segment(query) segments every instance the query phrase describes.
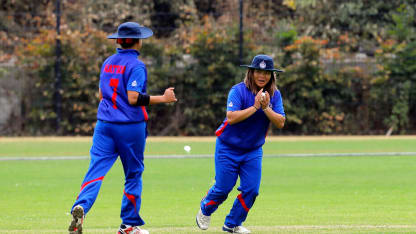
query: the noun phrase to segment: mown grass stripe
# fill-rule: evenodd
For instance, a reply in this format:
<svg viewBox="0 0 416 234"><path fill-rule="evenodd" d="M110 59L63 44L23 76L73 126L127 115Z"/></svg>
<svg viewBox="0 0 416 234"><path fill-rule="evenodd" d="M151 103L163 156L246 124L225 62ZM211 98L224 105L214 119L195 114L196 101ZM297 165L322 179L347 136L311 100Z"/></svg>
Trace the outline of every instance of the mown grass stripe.
<svg viewBox="0 0 416 234"><path fill-rule="evenodd" d="M378 152L374 153L325 153L303 154L272 154L274 155L268 154L264 155L264 157L344 157L377 156L416 156L416 152ZM43 157L0 157L0 161L8 161L31 160L40 160L38 161L45 160L83 160L91 158L88 156L63 156L53 157L45 156ZM145 156L145 158L154 159L162 159L166 158L171 159L196 158L210 158L214 155L202 154L200 155L157 155Z"/></svg>

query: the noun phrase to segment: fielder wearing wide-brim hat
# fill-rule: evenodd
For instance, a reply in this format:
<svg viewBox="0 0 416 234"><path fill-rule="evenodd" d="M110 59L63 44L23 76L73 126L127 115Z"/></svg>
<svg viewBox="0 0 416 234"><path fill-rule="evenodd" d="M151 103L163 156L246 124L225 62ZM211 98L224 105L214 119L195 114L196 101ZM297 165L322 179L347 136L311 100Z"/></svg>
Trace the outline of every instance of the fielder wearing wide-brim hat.
<svg viewBox="0 0 416 234"><path fill-rule="evenodd" d="M117 33L112 34L107 37L109 39L125 38L140 39L144 39L152 36L153 35L153 31L151 29L134 22L126 22L121 24L118 28Z"/></svg>
<svg viewBox="0 0 416 234"><path fill-rule="evenodd" d="M283 70L276 68L274 68L274 64L273 60L270 56L261 54L259 54L254 57L251 64L249 65L241 65L239 66L246 67L258 70L274 71L279 72L284 72Z"/></svg>

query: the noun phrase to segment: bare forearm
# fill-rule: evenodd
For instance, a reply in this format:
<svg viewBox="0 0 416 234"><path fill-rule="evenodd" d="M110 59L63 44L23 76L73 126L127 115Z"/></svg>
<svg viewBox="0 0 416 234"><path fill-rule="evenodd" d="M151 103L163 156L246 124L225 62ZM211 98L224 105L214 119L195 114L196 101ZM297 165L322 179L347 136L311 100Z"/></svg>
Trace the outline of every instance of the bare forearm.
<svg viewBox="0 0 416 234"><path fill-rule="evenodd" d="M235 111L228 111L227 114L227 119L229 124L231 125L242 121L246 119L255 113L258 110L253 106L252 106L243 110Z"/></svg>
<svg viewBox="0 0 416 234"><path fill-rule="evenodd" d="M284 126L285 121L285 117L282 115L275 112L269 107L263 110L266 115L271 122L278 128L283 128Z"/></svg>
<svg viewBox="0 0 416 234"><path fill-rule="evenodd" d="M99 100L101 101L103 98L101 89L99 87Z"/></svg>
<svg viewBox="0 0 416 234"><path fill-rule="evenodd" d="M139 93L132 91L128 91L128 98L129 102L131 105L135 105L137 103L139 95ZM149 96L149 105L161 103L165 103L166 101L164 96Z"/></svg>
<svg viewBox="0 0 416 234"><path fill-rule="evenodd" d="M149 106L150 105L162 103L166 103L167 102L165 97L160 95L161 96L150 96Z"/></svg>
<svg viewBox="0 0 416 234"><path fill-rule="evenodd" d="M177 100L174 93L174 88L170 88L166 89L164 95L153 96L143 95L146 97L141 96L141 94L135 91L128 91L128 100L131 105L137 105L137 104L139 100L138 99L142 100L142 98L146 98L146 103L142 104L145 105L150 105L162 103L167 103L176 102Z"/></svg>

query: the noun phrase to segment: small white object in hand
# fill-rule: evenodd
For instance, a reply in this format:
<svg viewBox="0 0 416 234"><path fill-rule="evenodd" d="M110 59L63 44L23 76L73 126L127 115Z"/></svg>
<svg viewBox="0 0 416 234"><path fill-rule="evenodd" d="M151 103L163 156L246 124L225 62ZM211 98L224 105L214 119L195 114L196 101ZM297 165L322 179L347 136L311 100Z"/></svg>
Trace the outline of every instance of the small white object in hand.
<svg viewBox="0 0 416 234"><path fill-rule="evenodd" d="M186 146L185 144L184 149L188 154L191 150L191 147L187 145Z"/></svg>

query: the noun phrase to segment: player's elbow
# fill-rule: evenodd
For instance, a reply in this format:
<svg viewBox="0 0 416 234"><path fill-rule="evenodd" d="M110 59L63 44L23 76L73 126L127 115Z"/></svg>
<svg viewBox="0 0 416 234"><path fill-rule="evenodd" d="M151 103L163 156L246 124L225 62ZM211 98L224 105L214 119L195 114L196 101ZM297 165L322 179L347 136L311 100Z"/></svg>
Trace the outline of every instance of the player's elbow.
<svg viewBox="0 0 416 234"><path fill-rule="evenodd" d="M227 117L227 123L230 125L232 125L236 123L235 120L231 119L228 119Z"/></svg>
<svg viewBox="0 0 416 234"><path fill-rule="evenodd" d="M137 99L131 98L129 96L128 101L130 105L135 105L137 103Z"/></svg>
<svg viewBox="0 0 416 234"><path fill-rule="evenodd" d="M134 105L138 102L137 101L139 94L138 92L130 91L128 91L128 101L130 105Z"/></svg>
<svg viewBox="0 0 416 234"><path fill-rule="evenodd" d="M227 116L227 123L230 125L232 125L236 123L235 120L236 119L230 118Z"/></svg>
<svg viewBox="0 0 416 234"><path fill-rule="evenodd" d="M235 113L231 112L233 111L228 111L226 115L228 124L232 125L236 123Z"/></svg>
<svg viewBox="0 0 416 234"><path fill-rule="evenodd" d="M285 122L276 124L277 129L278 128L281 129L284 127L284 123Z"/></svg>
<svg viewBox="0 0 416 234"><path fill-rule="evenodd" d="M285 118L284 117L280 119L275 123L275 126L280 129L282 129L284 126L285 122Z"/></svg>

